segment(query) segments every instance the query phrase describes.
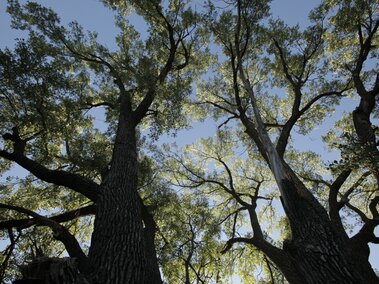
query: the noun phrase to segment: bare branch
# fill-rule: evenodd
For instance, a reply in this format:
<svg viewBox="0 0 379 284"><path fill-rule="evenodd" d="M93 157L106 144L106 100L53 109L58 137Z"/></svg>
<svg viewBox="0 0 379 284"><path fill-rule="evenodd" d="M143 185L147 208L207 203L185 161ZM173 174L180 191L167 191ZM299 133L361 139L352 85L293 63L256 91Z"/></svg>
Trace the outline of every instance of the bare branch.
<svg viewBox="0 0 379 284"><path fill-rule="evenodd" d="M233 176L231 171L227 164L226 164L219 156L216 160L222 164L227 173L229 181L229 186L231 190L235 192L234 182L233 180Z"/></svg>
<svg viewBox="0 0 379 284"><path fill-rule="evenodd" d="M317 102L322 98L326 97L337 96L343 96L343 92L344 92L349 88L347 87L340 91L333 91L322 93L316 96L308 102L300 109L301 100L302 94L300 89L296 89L294 102L293 104L291 117L288 120L284 125L279 137L276 148L280 156L283 156L286 148L291 131L294 126L304 114L307 111Z"/></svg>
<svg viewBox="0 0 379 284"><path fill-rule="evenodd" d="M343 92L344 92L349 88L347 87L340 91L333 91L322 93L318 95L309 101L299 112L299 117L304 114L307 110L309 110L314 103L318 102L321 98L325 97L338 96L340 97L343 96Z"/></svg>
<svg viewBox="0 0 379 284"><path fill-rule="evenodd" d="M98 103L86 103L86 105L81 109L90 109L98 107L106 106L111 108L113 109L115 108L114 104L113 104L109 102L100 102Z"/></svg>
<svg viewBox="0 0 379 284"><path fill-rule="evenodd" d="M228 219L232 216L241 211L246 210L248 209L245 207L241 207L237 209L230 213L225 217L217 224L221 225L222 224Z"/></svg>
<svg viewBox="0 0 379 284"><path fill-rule="evenodd" d="M275 282L272 269L271 268L271 264L269 260L265 254L264 257L264 258L267 266L269 270L271 280L271 284L274 284Z"/></svg>
<svg viewBox="0 0 379 284"><path fill-rule="evenodd" d="M289 68L287 64L287 62L285 58L284 52L279 43L276 39L273 39L275 47L277 48L279 55L280 60L286 79L289 81L293 88L298 87L298 82L295 82L293 78L291 72L290 74Z"/></svg>
<svg viewBox="0 0 379 284"><path fill-rule="evenodd" d="M370 172L364 172L359 179L344 193L341 198L341 202L345 202L348 201L349 196L351 195L353 191L357 189L358 186L362 184L362 183L366 178L367 177L372 173Z"/></svg>
<svg viewBox="0 0 379 284"><path fill-rule="evenodd" d="M232 117L238 117L237 113L234 112L219 104L215 102L207 101L205 101L205 103L209 104L222 110L232 115L234 116Z"/></svg>
<svg viewBox="0 0 379 284"><path fill-rule="evenodd" d="M239 243L254 244L254 242L253 238L238 237L236 238L229 239L225 245L225 246L221 252L223 254L230 250L235 243Z"/></svg>
<svg viewBox="0 0 379 284"><path fill-rule="evenodd" d="M219 125L218 124L218 129L222 128L225 124L226 125L232 120L238 118L235 116L231 116L229 117L223 122Z"/></svg>
<svg viewBox="0 0 379 284"><path fill-rule="evenodd" d="M350 209L356 213L361 219L364 223L366 223L370 221L370 220L361 210L354 206L350 203L349 202L345 202L345 205Z"/></svg>
<svg viewBox="0 0 379 284"><path fill-rule="evenodd" d="M4 150L0 150L0 157L7 159L7 160L15 162L22 167L43 181L60 186L64 186L84 195L91 200L95 202L100 192L99 185L91 180L73 173L59 170L51 170L37 162L27 157L24 152L26 144L26 139L21 139L17 126L12 128L13 133L6 133L3 135L3 139L12 141L13 145L13 154Z"/></svg>

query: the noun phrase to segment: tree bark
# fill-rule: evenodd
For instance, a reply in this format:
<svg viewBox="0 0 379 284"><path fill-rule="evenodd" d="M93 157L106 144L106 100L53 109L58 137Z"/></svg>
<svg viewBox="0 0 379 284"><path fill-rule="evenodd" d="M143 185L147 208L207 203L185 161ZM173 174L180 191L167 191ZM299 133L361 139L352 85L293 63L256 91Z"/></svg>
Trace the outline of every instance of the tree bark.
<svg viewBox="0 0 379 284"><path fill-rule="evenodd" d="M284 251L290 256L289 260L295 268L300 282L290 280L294 276L286 274L286 270L282 270L287 279L292 283L379 283L379 280L372 269L368 261L368 253L363 256L362 251L353 246L351 242L347 242L335 228L325 212L311 200L296 193L298 191L296 184L290 180L283 180L283 187L288 194L287 199L289 206L285 210L290 222L292 234L291 240L285 240L283 247ZM276 264L281 267L280 263Z"/></svg>
<svg viewBox="0 0 379 284"><path fill-rule="evenodd" d="M152 214L149 211L147 207L142 204L142 213L144 225L144 239L146 251L147 271L147 278L146 283L153 284L161 284L163 283L161 279L158 262L157 255L155 247L155 238L156 234L157 226L154 219Z"/></svg>
<svg viewBox="0 0 379 284"><path fill-rule="evenodd" d="M110 170L104 181L101 185L101 192L96 205L96 216L89 255L91 271L90 278L93 284L122 284L126 283L135 284L146 283L146 262L145 247L143 235L143 225L140 198L137 191L137 152L135 126L133 122L133 117L125 111L121 110L115 142Z"/></svg>

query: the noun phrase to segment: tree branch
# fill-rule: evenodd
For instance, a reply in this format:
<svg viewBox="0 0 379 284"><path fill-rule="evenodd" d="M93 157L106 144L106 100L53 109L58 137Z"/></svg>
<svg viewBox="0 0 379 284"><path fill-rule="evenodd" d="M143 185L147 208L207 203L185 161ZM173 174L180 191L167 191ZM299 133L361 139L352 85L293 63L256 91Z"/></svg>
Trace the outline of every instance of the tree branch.
<svg viewBox="0 0 379 284"><path fill-rule="evenodd" d="M215 102L207 101L205 101L205 103L209 104L222 110L230 114L234 117L238 117L238 114L219 104Z"/></svg>
<svg viewBox="0 0 379 284"><path fill-rule="evenodd" d="M92 181L86 178L73 173L68 172L59 170L51 170L45 167L37 162L32 160L24 155L19 153L10 153L4 150L0 150L0 157L4 158L11 161L15 162L22 167L27 170L35 176L43 181L54 184L59 186L63 186L71 189L85 196L95 203L100 192L99 185Z"/></svg>
<svg viewBox="0 0 379 284"><path fill-rule="evenodd" d="M352 171L349 169L350 170L345 170L341 172L332 184L328 185L329 187L329 194L328 198L329 208L329 214L331 221L335 224L336 228L340 231L341 234L347 238L347 235L342 223L341 216L340 218L339 212L343 205L337 200L338 194L339 191L345 181L347 180L350 175Z"/></svg>
<svg viewBox="0 0 379 284"><path fill-rule="evenodd" d="M286 78L294 88L296 86L298 85L297 82L294 81L292 76L290 73L285 57L283 50L276 39L273 39L275 47L276 47L279 53L279 56L282 67Z"/></svg>
<svg viewBox="0 0 379 284"><path fill-rule="evenodd" d="M367 58L371 49L372 49L372 41L377 30L379 26L379 20L376 20L374 26L370 29L367 37L364 41L360 40L360 49L358 57L356 63L355 67L352 71L351 69L353 79L358 93L361 97L367 95L368 92L365 88L360 76L361 70L362 72L363 65ZM358 35L360 30L359 28L358 33Z"/></svg>
<svg viewBox="0 0 379 284"><path fill-rule="evenodd" d="M17 237L14 236L12 229L8 229L8 233L10 242L10 244L3 252L3 256L5 256L0 266L0 282L3 283L3 279L5 275L6 269L8 265L8 262L10 258L12 255L13 251L15 248L17 242L21 236L21 232L18 233Z"/></svg>
<svg viewBox="0 0 379 284"><path fill-rule="evenodd" d="M254 242L253 238L239 237L235 238L233 238L228 240L225 245L225 246L221 252L221 254L224 254L230 250L235 243L239 243L254 244Z"/></svg>
<svg viewBox="0 0 379 284"><path fill-rule="evenodd" d="M78 258L79 262L79 268L83 270L86 268L87 262L87 257L82 250L78 242L74 236L69 232L67 228L52 220L48 218L38 214L32 211L22 207L4 204L0 203L0 208L16 211L33 217L37 222L47 226L53 230L53 234L54 238L62 242L64 245L70 257L74 257Z"/></svg>
<svg viewBox="0 0 379 284"><path fill-rule="evenodd" d="M341 200L342 203L348 201L349 196L350 196L355 189L366 179L366 177L370 175L372 173L368 171L368 172L363 173L359 179L342 195Z"/></svg>
<svg viewBox="0 0 379 284"><path fill-rule="evenodd" d="M87 206L50 217L48 218L51 220L58 223L61 223L73 220L80 217L95 214L95 205L93 204L88 206ZM9 229L13 228L20 229L25 229L30 227L38 223L38 220L34 219L18 219L16 220L9 220L0 222L0 230L5 229Z"/></svg>
<svg viewBox="0 0 379 284"><path fill-rule="evenodd" d="M280 156L283 156L287 145L290 134L292 129L296 123L304 114L307 111L317 102L322 98L326 97L335 96L342 96L343 92L347 90L347 86L346 88L340 91L333 91L322 93L316 96L308 102L300 109L300 99L302 95L300 88L297 90L298 94L295 94L295 101L293 107L291 116L288 120L284 125L279 137L276 148Z"/></svg>
<svg viewBox="0 0 379 284"><path fill-rule="evenodd" d="M183 39L181 38L177 41L175 40L174 33L174 28L162 12L160 6L156 5L155 7L158 14L165 22L165 27L168 33L168 38L170 43L169 50L169 55L164 66L160 71L158 76L155 82L151 86L142 100L137 107L133 112L134 120L136 125L144 118L154 99L156 95L156 84L162 84L171 70L172 71L174 66L173 66L175 58L177 52L178 44L182 42ZM183 66L180 66L180 69L183 69L188 63L187 61L190 55L186 54L186 61ZM184 48L185 52L188 51Z"/></svg>
<svg viewBox="0 0 379 284"><path fill-rule="evenodd" d="M93 103L86 103L86 105L81 109L90 109L98 107L105 106L109 107L113 109L115 108L114 104L110 103L111 102L107 102L103 101L105 102Z"/></svg>
<svg viewBox="0 0 379 284"><path fill-rule="evenodd" d="M361 210L354 206L350 203L349 202L345 202L345 205L359 216L364 223L366 223L370 221L370 220Z"/></svg>

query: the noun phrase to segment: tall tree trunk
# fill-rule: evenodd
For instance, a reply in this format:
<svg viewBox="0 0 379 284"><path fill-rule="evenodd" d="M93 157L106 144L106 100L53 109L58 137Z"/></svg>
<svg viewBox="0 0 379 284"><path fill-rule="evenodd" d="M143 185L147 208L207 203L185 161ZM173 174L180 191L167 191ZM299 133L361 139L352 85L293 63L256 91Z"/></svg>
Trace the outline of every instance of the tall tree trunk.
<svg viewBox="0 0 379 284"><path fill-rule="evenodd" d="M135 126L133 122L133 118L121 110L115 142L110 170L101 186L102 190L96 205L96 216L89 255L91 270L90 280L95 284L126 284L124 283L136 284L145 283L145 272L146 266L145 245L143 235L143 225L140 198L137 191L137 152Z"/></svg>

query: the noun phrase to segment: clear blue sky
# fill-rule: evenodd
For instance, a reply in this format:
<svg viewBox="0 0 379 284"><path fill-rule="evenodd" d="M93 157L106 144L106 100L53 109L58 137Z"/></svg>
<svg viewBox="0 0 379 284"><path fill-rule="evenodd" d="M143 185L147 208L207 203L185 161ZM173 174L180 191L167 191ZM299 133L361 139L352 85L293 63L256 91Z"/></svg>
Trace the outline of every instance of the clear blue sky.
<svg viewBox="0 0 379 284"><path fill-rule="evenodd" d="M74 20L78 21L85 29L98 31L99 41L110 48L114 47L114 36L117 32L114 27L113 16L111 12L103 7L99 0L40 0L36 2L52 7L60 16L64 24ZM307 25L307 13L321 1L318 0L273 0L271 13L276 17L281 17L287 24L292 25L299 24L302 28ZM9 47L13 46L16 38L24 37L22 33L10 29L10 17L5 13L6 1L2 0L0 4L0 48ZM301 137L300 142L296 146L301 150L314 149L325 157L330 161L339 154L327 153L322 145L321 134L325 134L326 127L318 127L309 138ZM201 137L210 135L216 126L205 123L196 123L192 129L188 131L180 131L174 141L181 145L192 142ZM344 111L352 111L358 102L349 101L342 105L334 117L328 121L332 121ZM379 248L375 248L371 254L371 264L379 270ZM135 25L143 28L141 20L136 17L132 19ZM203 1L199 0L193 2L198 3L199 10ZM170 141L168 136L166 142L173 142L174 138ZM101 117L99 117L97 122L101 123Z"/></svg>

